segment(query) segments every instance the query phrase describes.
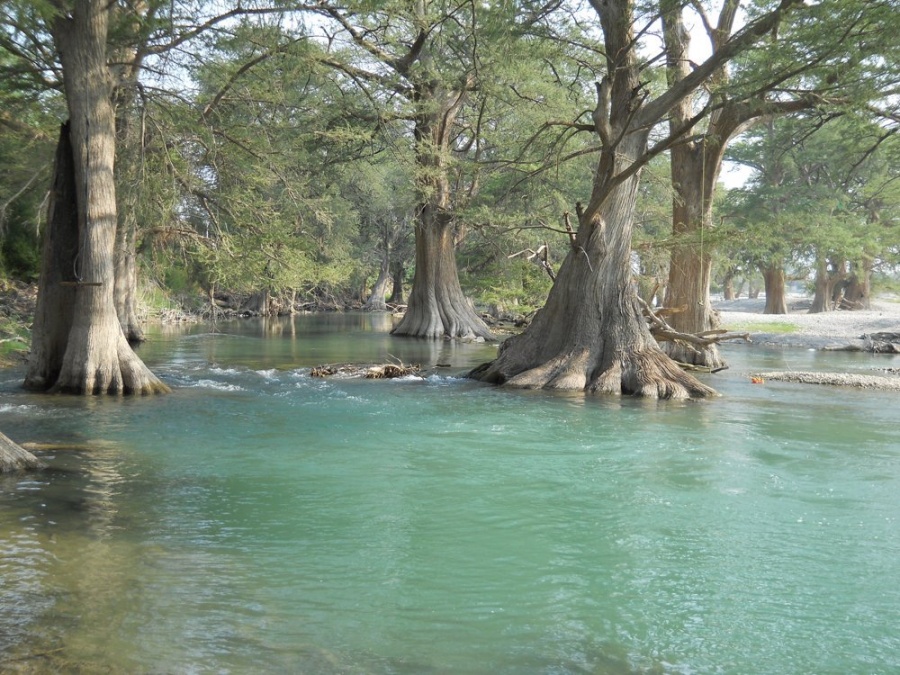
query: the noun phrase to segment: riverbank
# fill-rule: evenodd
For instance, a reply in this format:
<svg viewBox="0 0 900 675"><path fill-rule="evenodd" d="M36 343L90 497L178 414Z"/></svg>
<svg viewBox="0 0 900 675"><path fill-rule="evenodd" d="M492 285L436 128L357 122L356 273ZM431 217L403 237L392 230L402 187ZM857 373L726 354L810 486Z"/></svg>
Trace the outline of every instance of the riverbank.
<svg viewBox="0 0 900 675"><path fill-rule="evenodd" d="M727 301L713 301L713 307L719 314L722 327L731 331L750 333L752 345L788 347L823 350L843 350L857 348L864 349L865 343L863 336L883 332L900 332L900 297L886 297L875 299L870 310L838 311L813 314L808 313L810 298L802 296L791 296L788 300L789 313L782 315L763 315L765 299L742 299Z"/></svg>

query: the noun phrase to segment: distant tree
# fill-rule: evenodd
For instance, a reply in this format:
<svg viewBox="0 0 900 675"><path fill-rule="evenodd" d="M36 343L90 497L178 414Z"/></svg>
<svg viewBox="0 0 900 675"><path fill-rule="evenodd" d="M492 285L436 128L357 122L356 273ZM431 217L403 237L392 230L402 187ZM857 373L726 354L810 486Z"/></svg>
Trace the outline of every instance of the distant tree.
<svg viewBox="0 0 900 675"><path fill-rule="evenodd" d="M745 188L735 191L729 210L741 234L736 236L741 254L758 265L766 281L766 313L785 313L787 308L784 296L785 266L788 261L802 279L810 269L814 272L814 296L810 312L830 311L844 303L844 307L865 307L869 294L869 278L874 267L894 260L896 236L892 215L900 202L896 164L896 128L847 114L828 117L806 116L771 123L752 132L734 149L734 157L756 170ZM857 295L846 299L846 291L852 287Z"/></svg>

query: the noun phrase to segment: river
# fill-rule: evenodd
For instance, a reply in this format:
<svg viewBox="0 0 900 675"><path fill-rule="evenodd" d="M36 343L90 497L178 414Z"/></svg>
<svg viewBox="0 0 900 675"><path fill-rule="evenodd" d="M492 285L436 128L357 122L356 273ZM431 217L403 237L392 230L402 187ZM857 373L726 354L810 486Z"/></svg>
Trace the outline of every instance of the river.
<svg viewBox="0 0 900 675"><path fill-rule="evenodd" d="M114 400L33 395L20 390L21 370L0 372L0 429L16 440L67 445L44 455L52 470L24 477L0 477L0 671L152 673L778 673L900 673L900 394L777 383L751 384L749 372L764 369L867 371L900 364L900 357L726 347L732 369L706 378L724 396L703 402L663 402L500 389L460 379L459 374L494 355L496 346L391 338L387 315L340 314L152 329L140 354L175 391L155 398ZM328 362L373 362L393 359L426 366L426 377L387 381L309 378L309 367Z"/></svg>

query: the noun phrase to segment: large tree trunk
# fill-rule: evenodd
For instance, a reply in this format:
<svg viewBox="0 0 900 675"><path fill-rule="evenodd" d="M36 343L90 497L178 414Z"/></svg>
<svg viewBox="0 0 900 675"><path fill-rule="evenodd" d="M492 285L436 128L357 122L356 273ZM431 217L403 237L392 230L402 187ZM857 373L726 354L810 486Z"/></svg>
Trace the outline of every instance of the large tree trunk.
<svg viewBox="0 0 900 675"><path fill-rule="evenodd" d="M58 374L33 357L25 384L33 388L81 394L155 393L168 390L133 352L120 325L114 302L115 271L114 256L117 216L114 175L115 125L110 95L110 77L106 62L106 45L109 5L101 0L85 0L75 4L71 16L59 16L53 24L53 35L63 68L66 97L69 110L77 218L77 253L63 269L72 270L74 294L71 321ZM47 316L52 325L43 328L54 334L66 329L55 323L56 317ZM53 296L53 290L43 286L39 295L39 304L48 296ZM55 362L59 355L45 353L39 358ZM44 259L41 265L47 265L62 254L51 253L50 260ZM47 233L55 241L70 235L55 235ZM60 219L55 218L48 227L60 226ZM44 373L45 377L29 377L32 372Z"/></svg>
<svg viewBox="0 0 900 675"><path fill-rule="evenodd" d="M72 265L78 259L79 241L75 175L69 127L67 123L62 125L56 151L53 183L49 197L48 221L43 240L41 270L39 280L39 293L32 330L32 341L25 381L25 388L44 391L54 384L60 373L73 319L76 289Z"/></svg>
<svg viewBox="0 0 900 675"><path fill-rule="evenodd" d="M473 371L471 376L485 381L529 388L562 389L663 398L705 397L716 393L680 369L660 348L652 337L639 305L631 267L632 232L639 172L624 180L610 181L608 177L620 176L646 149L646 132L639 128L623 137L615 148L603 149L590 205L580 216L576 238L561 266L547 301L525 332L506 340L497 359ZM614 102L627 106L634 83L627 79L614 92Z"/></svg>
<svg viewBox="0 0 900 675"><path fill-rule="evenodd" d="M389 252L385 251L382 259L378 277L368 298L363 309L370 311L387 311L385 300L388 284L390 280L390 271Z"/></svg>
<svg viewBox="0 0 900 675"><path fill-rule="evenodd" d="M787 314L785 273L783 267L777 263L773 263L761 268L765 286L766 301L765 303L764 314Z"/></svg>
<svg viewBox="0 0 900 675"><path fill-rule="evenodd" d="M446 92L433 83L420 84L416 98L425 108L416 121L415 136L416 140L417 190L422 199L415 230L415 271L406 314L393 331L393 335L432 338L482 338L489 340L496 339L465 297L460 286L455 254L455 227L453 222L451 193L447 166L453 125L464 100L466 90Z"/></svg>
<svg viewBox="0 0 900 675"><path fill-rule="evenodd" d="M545 304L525 332L506 341L495 361L473 371L470 376L491 382L531 388L564 389L665 398L706 397L716 392L679 368L657 345L641 312L631 270L632 236L640 164L634 163L646 159L649 129L679 100L675 98L645 108L634 39L631 2L591 2L601 21L610 72L598 86L598 104L592 119L602 147L589 204L579 215L579 227Z"/></svg>
<svg viewBox="0 0 900 675"><path fill-rule="evenodd" d="M717 321L708 300L712 266L709 247L706 241L712 228L713 197L728 142L759 116L751 107L731 101L722 101L722 105L712 112L706 129L699 138L675 144L670 151L670 164L673 189L673 240L665 306L680 310L669 318L670 325L679 332L697 334L717 328ZM672 88L690 77L694 69L689 58L691 35L683 19L684 3L664 0L661 4L667 62L667 82ZM680 362L717 368L725 365L716 345L696 348L677 342L667 342L664 347L668 354ZM714 31L710 33L714 52L722 49L727 38L731 35L737 12L738 2L725 2L721 8ZM672 107L669 117L669 131L675 137L689 129L695 113L693 97L685 97ZM724 87L728 79L727 68L721 67L710 73L712 88Z"/></svg>
<svg viewBox="0 0 900 675"><path fill-rule="evenodd" d="M431 338L475 338L494 339L488 327L477 315L462 291L459 281L455 255L454 230L449 214L443 213L435 214L431 208L426 206L415 231L416 249L416 265L406 313L392 333L396 335L404 335Z"/></svg>
<svg viewBox="0 0 900 675"><path fill-rule="evenodd" d="M709 292L712 266L710 252L705 240L712 221L712 195L721 163L721 152L706 152L707 143L678 144L671 152L671 171L675 196L673 200L673 228L674 244L671 250L668 282L664 306L676 311L666 319L677 332L696 334L711 330L717 327L711 306ZM716 368L722 367L724 363L716 346L694 347L677 342L667 342L662 346L668 355L679 362Z"/></svg>

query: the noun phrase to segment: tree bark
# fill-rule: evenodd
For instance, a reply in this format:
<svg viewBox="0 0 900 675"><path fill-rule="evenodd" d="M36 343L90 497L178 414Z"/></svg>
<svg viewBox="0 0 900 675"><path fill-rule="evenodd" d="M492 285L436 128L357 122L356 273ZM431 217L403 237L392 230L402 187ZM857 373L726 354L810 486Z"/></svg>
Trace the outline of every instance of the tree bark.
<svg viewBox="0 0 900 675"><path fill-rule="evenodd" d="M405 272L403 262L397 261L391 264L392 270L392 288L391 295L388 302L399 305L404 303L403 284L403 280Z"/></svg>
<svg viewBox="0 0 900 675"><path fill-rule="evenodd" d="M761 269L765 286L766 301L765 305L764 314L787 314L785 273L783 267L777 264L773 263Z"/></svg>
<svg viewBox="0 0 900 675"><path fill-rule="evenodd" d="M63 69L66 99L69 110L77 219L77 252L63 269L72 270L74 294L71 319L58 372L47 366L59 358L58 353L33 354L29 372L44 373L46 377L26 377L25 385L32 388L80 394L119 394L163 392L168 390L133 352L121 327L114 302L115 271L114 256L117 216L114 170L115 148L115 123L111 98L111 81L106 58L106 44L110 6L102 0L86 0L75 3L72 15L60 15L52 24L52 33ZM56 317L48 316L51 325L42 328L53 334L64 332L66 327L56 324ZM53 290L43 287L39 294L39 306L45 297L54 295ZM47 233L53 241L72 236ZM54 219L49 226L62 224L60 219ZM51 264L46 257L42 265Z"/></svg>
<svg viewBox="0 0 900 675"><path fill-rule="evenodd" d="M385 300L388 284L390 280L390 269L389 252L385 251L382 258L379 275L365 304L364 309L370 311L387 311Z"/></svg>
<svg viewBox="0 0 900 675"><path fill-rule="evenodd" d="M487 326L476 313L464 295L460 286L455 254L455 228L452 215L452 203L447 164L453 125L463 104L466 90L444 91L435 82L418 83L415 99L423 109L417 117L415 130L417 175L417 191L421 198L415 230L415 271L406 314L393 331L393 335L430 338L474 338L495 339Z"/></svg>
<svg viewBox="0 0 900 675"><path fill-rule="evenodd" d="M5 435L0 432L0 474L45 468L45 464L32 454L14 442Z"/></svg>
<svg viewBox="0 0 900 675"><path fill-rule="evenodd" d="M44 235L38 297L32 329L32 343L24 385L27 389L42 390L50 388L59 376L73 318L75 299L75 280L72 264L78 259L79 241L75 175L69 123L61 125L56 152L53 181L49 199L48 220Z"/></svg>
<svg viewBox="0 0 900 675"><path fill-rule="evenodd" d="M843 279L843 273L829 270L829 262L827 258L820 256L817 261L816 272L814 283L814 297L808 313L820 313L832 311L835 307L833 301L833 294L835 285Z"/></svg>
<svg viewBox="0 0 900 675"><path fill-rule="evenodd" d="M860 263L853 265L847 287L844 293L844 301L849 304L851 309L871 309L871 286L872 262L870 258L864 258Z"/></svg>
<svg viewBox="0 0 900 675"><path fill-rule="evenodd" d="M137 315L136 229L136 224L133 218L127 216L120 221L116 234L115 255L115 286L114 299L117 315L128 342L132 345L140 344L145 338L141 323Z"/></svg>
<svg viewBox="0 0 900 675"><path fill-rule="evenodd" d="M681 144L672 149L670 164L674 191L673 208L673 231L674 243L670 256L669 276L664 306L679 310L668 317L669 324L677 331L695 334L711 330L717 327L711 307L709 292L712 266L709 247L703 244L712 224L712 195L721 165L722 145L717 143L714 149L710 149L705 141ZM725 364L715 344L702 348L692 347L676 342L669 342L662 345L668 355L679 362L718 368Z"/></svg>

